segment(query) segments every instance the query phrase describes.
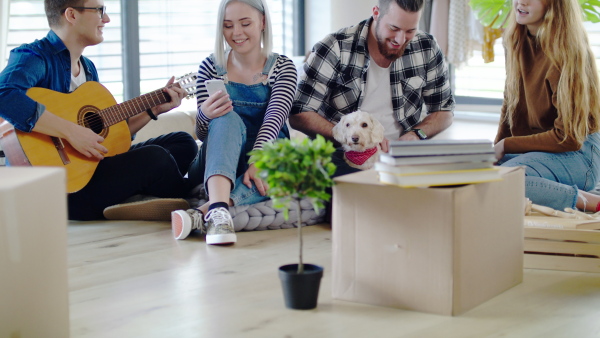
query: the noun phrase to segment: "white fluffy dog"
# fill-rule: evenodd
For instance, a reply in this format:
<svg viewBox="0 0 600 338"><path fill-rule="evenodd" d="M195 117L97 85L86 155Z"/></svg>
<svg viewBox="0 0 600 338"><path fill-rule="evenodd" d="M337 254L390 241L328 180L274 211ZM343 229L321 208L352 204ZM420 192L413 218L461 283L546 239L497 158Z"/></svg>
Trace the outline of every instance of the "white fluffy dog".
<svg viewBox="0 0 600 338"><path fill-rule="evenodd" d="M372 168L374 164L378 159L378 155L380 151L380 144L384 138L384 126L367 112L360 111L356 111L343 117L333 128L333 138L340 143L345 151L344 158L347 163L352 167L363 170Z"/></svg>

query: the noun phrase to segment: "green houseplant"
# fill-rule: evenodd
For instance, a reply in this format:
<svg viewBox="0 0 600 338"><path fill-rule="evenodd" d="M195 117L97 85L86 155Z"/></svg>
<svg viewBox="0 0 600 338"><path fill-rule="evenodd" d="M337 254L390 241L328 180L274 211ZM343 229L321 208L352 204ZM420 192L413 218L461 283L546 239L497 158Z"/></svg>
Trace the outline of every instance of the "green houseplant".
<svg viewBox="0 0 600 338"><path fill-rule="evenodd" d="M480 21L483 26L491 26L491 28L500 28L505 27L513 2L512 0L470 0L469 4L478 20ZM600 0L579 0L579 2L582 7L584 13L585 21L589 21L595 23L600 22Z"/></svg>
<svg viewBox="0 0 600 338"><path fill-rule="evenodd" d="M329 200L331 196L326 190L334 184L331 178L336 168L331 161L331 156L335 150L333 144L319 135L314 139L279 139L274 142L265 144L262 149L250 151L251 160L259 171L259 176L269 185L269 195L273 201L273 207L283 209L285 219L289 219L289 211L292 205L296 206L297 224L299 244L299 263L281 266L279 270L287 306L291 308L302 309L308 309L316 307L316 301L323 269L319 266L303 263L303 244L300 202L303 198L311 201L313 208L317 211L324 208L324 202ZM292 288L308 288L312 286L311 291L305 289L299 290L297 294ZM316 292L313 288L316 283ZM291 288L286 290L287 285Z"/></svg>

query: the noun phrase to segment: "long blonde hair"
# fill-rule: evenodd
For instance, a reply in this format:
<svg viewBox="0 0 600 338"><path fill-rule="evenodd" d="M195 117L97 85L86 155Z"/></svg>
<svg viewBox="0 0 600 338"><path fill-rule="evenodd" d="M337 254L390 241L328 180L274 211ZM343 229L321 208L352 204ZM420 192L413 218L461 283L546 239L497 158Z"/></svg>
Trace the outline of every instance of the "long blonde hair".
<svg viewBox="0 0 600 338"><path fill-rule="evenodd" d="M557 104L560 118L565 130L562 142L571 137L582 144L589 134L599 131L600 127L600 91L598 75L594 56L589 44L587 33L583 25L583 15L578 0L542 0L546 7L546 13L536 35L536 39L545 54L559 71L561 75L557 87ZM506 111L504 118L512 128L513 119L519 99L519 86L522 75L519 70L519 52L524 41L527 37L527 26L516 23L513 5L512 12L509 17L509 24L504 34L504 44L506 51L506 68L507 76L505 89Z"/></svg>

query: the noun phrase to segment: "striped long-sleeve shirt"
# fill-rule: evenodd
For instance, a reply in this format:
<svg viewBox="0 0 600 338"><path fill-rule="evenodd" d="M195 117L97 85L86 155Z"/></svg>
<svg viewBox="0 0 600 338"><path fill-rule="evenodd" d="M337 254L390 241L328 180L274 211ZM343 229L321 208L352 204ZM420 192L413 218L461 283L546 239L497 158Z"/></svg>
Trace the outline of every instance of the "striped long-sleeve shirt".
<svg viewBox="0 0 600 338"><path fill-rule="evenodd" d="M287 57L283 55L279 55L271 70L269 72L268 83L271 88L271 95L262 124L255 143L253 149L257 149L262 148L263 143L271 141L277 138L278 134L288 117L296 90L297 78L297 72L294 63ZM200 65L196 92L198 112L196 120L196 132L198 139L204 141L208 132L208 126L210 119L202 112L201 107L202 103L208 98L208 93L204 81L211 79L219 78L212 55L204 60Z"/></svg>

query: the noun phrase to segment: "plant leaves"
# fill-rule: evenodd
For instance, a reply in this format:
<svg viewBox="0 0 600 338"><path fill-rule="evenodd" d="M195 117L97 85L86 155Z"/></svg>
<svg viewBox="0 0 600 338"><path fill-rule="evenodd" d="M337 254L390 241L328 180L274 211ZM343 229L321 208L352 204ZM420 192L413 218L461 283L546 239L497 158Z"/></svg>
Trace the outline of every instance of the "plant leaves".
<svg viewBox="0 0 600 338"><path fill-rule="evenodd" d="M323 208L323 200L327 201L331 197L325 190L333 185L332 175L337 167L331 161L331 156L335 150L334 145L319 134L314 140L307 138L301 140L295 139L279 139L273 142L265 143L262 149L257 149L250 152L250 160L259 171L258 175L266 181L269 187L268 195L272 198L274 207L283 209L284 217L287 221L292 201L296 198L309 198L315 208Z"/></svg>
<svg viewBox="0 0 600 338"><path fill-rule="evenodd" d="M506 26L506 22L511 10L512 4L512 0L470 0L469 5L477 18L483 26L490 26L493 28L502 28ZM589 21L595 23L600 22L600 0L578 0L581 6L584 14L584 21Z"/></svg>
<svg viewBox="0 0 600 338"><path fill-rule="evenodd" d="M470 0L469 4L478 20L482 23L483 26L490 26L493 28L499 28L505 25L507 17L510 12L512 4L512 1L508 0Z"/></svg>

